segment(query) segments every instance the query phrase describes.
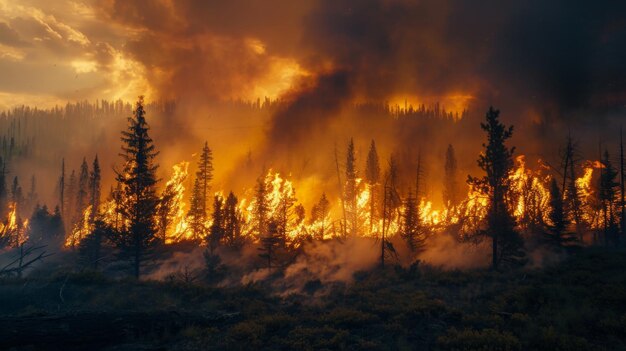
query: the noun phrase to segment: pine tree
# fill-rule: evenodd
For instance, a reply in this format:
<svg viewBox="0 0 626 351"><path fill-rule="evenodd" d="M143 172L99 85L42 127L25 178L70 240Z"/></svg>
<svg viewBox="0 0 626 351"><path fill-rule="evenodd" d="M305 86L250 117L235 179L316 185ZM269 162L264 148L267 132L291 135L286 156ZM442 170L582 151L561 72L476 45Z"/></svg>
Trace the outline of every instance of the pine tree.
<svg viewBox="0 0 626 351"><path fill-rule="evenodd" d="M377 208L377 195L378 185L380 181L380 169L379 160L374 140L372 140L367 158L365 175L369 190L370 196L369 202L370 210L370 226L369 231L372 235L374 228L374 223L376 223L378 219L376 208Z"/></svg>
<svg viewBox="0 0 626 351"><path fill-rule="evenodd" d="M579 240L582 242L585 224L583 218L583 206L580 192L576 183L578 175L576 171L577 167L576 146L572 139L571 135L568 134L566 146L563 158L563 183L562 188L565 194L561 193L565 198L564 203L566 213L568 213L571 220L575 222L576 226L576 230Z"/></svg>
<svg viewBox="0 0 626 351"><path fill-rule="evenodd" d="M261 238L261 247L258 249L262 252L258 255L267 261L267 267L269 271L272 267L276 265L275 261L276 261L277 252L279 248L282 239L278 233L278 227L276 221L270 220L267 226L267 235Z"/></svg>
<svg viewBox="0 0 626 351"><path fill-rule="evenodd" d="M287 242L289 232L292 226L294 211L294 206L296 202L295 193L290 187L287 187L284 180L280 183L279 190L280 196L277 210L274 216L274 219L277 225L278 234L282 239L283 244Z"/></svg>
<svg viewBox="0 0 626 351"><path fill-rule="evenodd" d="M207 141L205 143L200 158L196 175L199 180L201 191L201 196L202 214L204 214L202 219L206 219L207 211L208 194L210 187L210 183L213 178L213 161L212 152L208 145Z"/></svg>
<svg viewBox="0 0 626 351"><path fill-rule="evenodd" d="M101 220L95 220L94 225L94 229L80 241L78 248L79 261L85 266L98 271L101 262L105 256L104 253L104 241L114 235L114 229Z"/></svg>
<svg viewBox="0 0 626 351"><path fill-rule="evenodd" d="M193 184L191 197L190 202L190 209L188 213L189 221L191 230L193 234L193 238L197 241L205 237L207 228L205 227L206 219L206 215L203 211L203 205L202 184L200 179L196 177Z"/></svg>
<svg viewBox="0 0 626 351"><path fill-rule="evenodd" d="M117 173L117 180L121 187L120 213L122 218L121 225L121 233L115 237L115 243L125 257L129 258L132 264L132 270L135 278L140 278L141 268L149 249L156 244L156 225L154 215L158 201L156 194L156 186L157 180L155 174L158 166L154 163L154 159L157 155L152 139L148 135L149 127L146 121L143 103L143 97L140 97L136 105L134 116L128 119L128 129L122 132L122 155L124 163L122 171Z"/></svg>
<svg viewBox="0 0 626 351"><path fill-rule="evenodd" d="M268 192L267 185L263 176L262 176L257 179L257 184L255 190L255 198L254 202L253 215L256 233L257 233L258 237L261 237L267 233L268 218L269 214ZM273 229L277 231L277 227Z"/></svg>
<svg viewBox="0 0 626 351"><path fill-rule="evenodd" d="M82 222L84 219L83 213L88 205L89 195L89 172L88 165L85 158L83 158L82 165L81 163L78 185L74 217L74 222L82 226Z"/></svg>
<svg viewBox="0 0 626 351"><path fill-rule="evenodd" d="M319 240L323 240L326 234L327 230L327 218L329 214L330 208L330 204L324 192L316 205L314 205L311 211L312 217L312 223L319 223L319 227L316 233L314 233L315 237Z"/></svg>
<svg viewBox="0 0 626 351"><path fill-rule="evenodd" d="M550 247L558 250L562 249L566 246L571 245L576 239L572 234L567 232L567 230L569 223L565 211L563 197L555 178L552 178L550 185L550 197L549 208L550 206L549 218L550 222L547 226L547 231L544 235L544 242Z"/></svg>
<svg viewBox="0 0 626 351"><path fill-rule="evenodd" d="M523 241L515 229L514 219L506 202L510 191L509 176L513 168L513 155L515 148L508 148L505 143L512 136L513 130L512 126L508 128L499 121L499 111L490 107L486 115L486 123L481 123L481 127L487 134L488 140L487 144L483 144L485 151L479 156L478 165L486 174L483 178L469 177L468 182L488 196L488 209L486 234L492 239L492 269L497 270L500 263L518 263L523 257Z"/></svg>
<svg viewBox="0 0 626 351"><path fill-rule="evenodd" d="M444 205L448 211L449 210L455 207L459 202L459 196L457 180L457 162L453 145L449 144L446 152L444 172L445 171L444 182L444 186L443 197Z"/></svg>
<svg viewBox="0 0 626 351"><path fill-rule="evenodd" d="M66 186L65 171L65 161L63 157L62 161L61 174L59 180L59 202L61 214L62 216L64 215L65 203L65 190Z"/></svg>
<svg viewBox="0 0 626 351"><path fill-rule="evenodd" d="M611 162L608 150L605 150L602 161L602 171L600 181L599 198L601 205L603 217L604 231L604 237L605 245L608 245L609 240L616 242L617 228L615 212L615 208L617 195L617 189L620 184L616 180L618 173Z"/></svg>
<svg viewBox="0 0 626 351"><path fill-rule="evenodd" d="M65 223L66 227L66 232L70 232L73 228L75 216L74 217L75 210L75 206L77 191L77 183L76 174L74 170L72 170L69 177L65 198L65 211L64 215L66 219Z"/></svg>
<svg viewBox="0 0 626 351"><path fill-rule="evenodd" d="M351 139L348 145L346 161L346 168L345 172L346 176L346 181L344 193L348 223L344 224L350 229L346 232L350 235L355 236L358 234L358 219L357 196L357 177L356 162L355 149L353 139Z"/></svg>
<svg viewBox="0 0 626 351"><path fill-rule="evenodd" d="M89 188L89 204L92 208L90 222L94 223L95 219L99 214L100 203L101 189L101 172L97 155L96 155L94 159L91 172L89 178L88 186Z"/></svg>
<svg viewBox="0 0 626 351"><path fill-rule="evenodd" d="M37 204L38 196L36 189L36 179L34 175L32 175L31 178L30 187L29 191L27 195L26 206L26 212L32 212Z"/></svg>
<svg viewBox="0 0 626 351"><path fill-rule="evenodd" d="M422 250L425 244L425 240L421 226L418 210L419 205L416 199L410 191L405 203L404 210L402 214L401 229L401 236L406 242L411 251L416 252Z"/></svg>
<svg viewBox="0 0 626 351"><path fill-rule="evenodd" d="M224 217L223 200L221 196L216 195L214 198L214 201L212 217L212 224L210 228L209 236L205 239L211 255L213 255L215 249L219 246L220 242L224 236Z"/></svg>
<svg viewBox="0 0 626 351"><path fill-rule="evenodd" d="M13 182L11 190L11 200L12 202L18 210L18 212L22 212L20 211L23 205L23 195L22 188L19 184L19 181L17 176L15 176Z"/></svg>
<svg viewBox="0 0 626 351"><path fill-rule="evenodd" d="M381 267L385 267L385 259L390 254L395 254L395 250L387 237L392 235L389 232L390 225L397 217L397 211L401 205L401 200L397 188L399 174L398 173L398 167L394 157L392 156L389 161L388 170L386 173L383 191L382 231L381 232Z"/></svg>
<svg viewBox="0 0 626 351"><path fill-rule="evenodd" d="M231 190L224 203L224 213L223 217L224 223L223 225L224 229L224 236L226 243L229 247L237 248L242 245L241 230L242 216L237 206L238 200Z"/></svg>
<svg viewBox="0 0 626 351"><path fill-rule="evenodd" d="M8 203L9 197L6 179L7 170L6 169L6 162L0 157L0 216L4 216L8 209Z"/></svg>

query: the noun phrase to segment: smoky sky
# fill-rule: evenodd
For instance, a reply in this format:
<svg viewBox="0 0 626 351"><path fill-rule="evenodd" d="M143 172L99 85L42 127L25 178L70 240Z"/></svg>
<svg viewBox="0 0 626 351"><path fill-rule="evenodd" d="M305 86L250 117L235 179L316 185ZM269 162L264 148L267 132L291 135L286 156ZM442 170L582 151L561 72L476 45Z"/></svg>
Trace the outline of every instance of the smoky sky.
<svg viewBox="0 0 626 351"><path fill-rule="evenodd" d="M626 58L626 3L618 1L585 2L581 1L384 1L373 0L356 1L319 1L306 20L305 42L311 55L321 60L330 57L336 65L350 69L356 76L354 81L367 97L384 97L395 91L413 92L419 94L444 94L455 90L468 91L490 100L505 100L524 99L536 104L549 103L561 109L580 108L614 97L622 97L622 105L626 86L626 73L621 67Z"/></svg>

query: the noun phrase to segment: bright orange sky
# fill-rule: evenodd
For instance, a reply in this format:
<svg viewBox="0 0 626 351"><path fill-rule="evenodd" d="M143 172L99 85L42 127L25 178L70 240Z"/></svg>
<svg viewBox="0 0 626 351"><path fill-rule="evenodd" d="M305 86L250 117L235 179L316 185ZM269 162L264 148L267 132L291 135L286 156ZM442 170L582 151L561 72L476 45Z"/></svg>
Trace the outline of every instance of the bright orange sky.
<svg viewBox="0 0 626 351"><path fill-rule="evenodd" d="M147 29L137 28L107 19L104 13L109 1L87 0L0 0L0 93L0 111L21 104L42 107L49 107L75 100L118 99L132 101L140 94L154 99L156 94L154 83L147 78L167 79L167 73L155 68L147 75L146 66L126 51L126 45L135 38L146 33ZM246 76L245 69L236 68L244 73L241 81L246 83L231 88L236 94L227 94L219 98L251 99L267 97L275 98L290 87L294 80L305 73L293 58L269 54L261 40L250 37L236 38L241 45L236 50L246 50L245 55L256 56L264 62L265 73ZM196 44L201 41L205 45L219 45L229 37L201 38L188 37ZM223 61L237 62L237 57L227 57ZM168 0L154 0L164 6L168 4Z"/></svg>

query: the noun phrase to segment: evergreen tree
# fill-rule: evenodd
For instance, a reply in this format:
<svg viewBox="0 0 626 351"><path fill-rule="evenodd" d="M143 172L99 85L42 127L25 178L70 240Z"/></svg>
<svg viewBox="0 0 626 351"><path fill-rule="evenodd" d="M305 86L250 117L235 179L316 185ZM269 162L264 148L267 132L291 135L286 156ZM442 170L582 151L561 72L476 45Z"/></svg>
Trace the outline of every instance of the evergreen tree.
<svg viewBox="0 0 626 351"><path fill-rule="evenodd" d="M212 152L207 142L205 142L198 164L198 169L192 190L189 213L191 228L196 239L203 238L206 236L206 230L205 225L207 217L207 211L208 193L210 189L210 183L213 177Z"/></svg>
<svg viewBox="0 0 626 351"><path fill-rule="evenodd" d="M198 240L205 237L207 228L205 227L206 219L206 213L203 212L203 201L202 184L200 178L196 177L193 184L191 197L190 202L190 209L188 213L189 221L194 240Z"/></svg>
<svg viewBox="0 0 626 351"><path fill-rule="evenodd" d="M382 230L381 241L381 267L385 267L385 260L389 254L395 255L395 250L387 237L392 235L389 232L390 225L397 217L397 211L401 205L401 199L397 190L398 178L399 177L397 164L394 157L392 156L389 161L388 171L386 173L383 192Z"/></svg>
<svg viewBox="0 0 626 351"><path fill-rule="evenodd" d="M6 169L6 162L0 157L0 217L5 215L8 209L8 203L9 197L6 179L7 170Z"/></svg>
<svg viewBox="0 0 626 351"><path fill-rule="evenodd" d="M478 165L487 174L481 178L475 178L469 177L468 182L488 196L487 227L485 233L492 239L492 269L497 270L500 263L519 263L524 256L523 249L523 241L514 228L515 224L507 202L510 191L509 177L513 168L513 155L515 148L508 148L505 143L512 136L513 130L512 126L508 128L499 121L499 111L490 107L486 115L486 123L481 123L481 127L487 134L488 140L487 144L483 144L485 151L479 156Z"/></svg>
<svg viewBox="0 0 626 351"><path fill-rule="evenodd" d="M213 158L211 149L208 147L208 143L205 142L200 159L198 165L198 170L196 174L197 179L199 180L199 184L201 192L201 198L200 202L202 210L201 212L203 220L206 219L207 211L208 193L210 189L210 183L213 177Z"/></svg>
<svg viewBox="0 0 626 351"><path fill-rule="evenodd" d="M66 186L65 171L65 162L63 157L62 162L61 173L58 186L59 186L59 202L61 214L64 215L65 203L65 190Z"/></svg>
<svg viewBox="0 0 626 351"><path fill-rule="evenodd" d="M218 247L220 242L224 236L224 217L223 200L221 196L216 195L214 198L214 203L212 217L212 226L211 224L209 235L206 239L210 254L213 255L214 251Z"/></svg>
<svg viewBox="0 0 626 351"><path fill-rule="evenodd" d="M101 262L105 256L104 253L104 241L114 235L114 229L101 220L95 220L94 225L94 229L79 242L78 253L81 264L94 270L98 270Z"/></svg>
<svg viewBox="0 0 626 351"><path fill-rule="evenodd" d="M277 252L280 246L282 239L278 233L278 227L275 221L271 220L267 226L267 235L261 238L261 247L258 249L262 252L258 255L267 261L267 267L270 271L272 267L276 265L276 260Z"/></svg>
<svg viewBox="0 0 626 351"><path fill-rule="evenodd" d="M75 216L74 215L76 209L75 207L77 191L77 183L76 174L74 170L72 170L69 177L65 199L65 211L64 215L67 220L65 222L67 232L70 232L73 228Z"/></svg>
<svg viewBox="0 0 626 351"><path fill-rule="evenodd" d="M82 222L84 219L83 213L88 205L89 195L89 172L88 165L84 157L80 169L76 201L76 206L74 216L74 222L82 227Z"/></svg>
<svg viewBox="0 0 626 351"><path fill-rule="evenodd" d="M561 193L565 197L564 203L565 211L569 214L569 218L576 223L576 230L579 240L582 241L582 236L585 230L585 224L583 218L583 203L580 192L576 183L578 176L576 171L577 167L576 146L571 137L572 136L568 134L566 146L563 158L563 183L562 188L565 194Z"/></svg>
<svg viewBox="0 0 626 351"><path fill-rule="evenodd" d="M343 224L348 228L347 233L354 236L358 235L358 219L357 196L357 185L356 181L357 177L356 162L355 149L353 139L351 139L348 145L346 161L346 181L344 193L348 223Z"/></svg>
<svg viewBox="0 0 626 351"><path fill-rule="evenodd" d="M326 234L327 230L327 218L329 214L330 208L330 204L324 192L316 205L314 205L311 212L312 216L312 223L320 223L315 234L314 232L315 237L319 240L323 240Z"/></svg>
<svg viewBox="0 0 626 351"><path fill-rule="evenodd" d="M287 242L289 232L292 226L294 211L294 206L296 201L295 194L292 190L293 189L286 187L284 179L279 186L280 199L279 200L278 207L274 216L274 219L277 225L278 234L282 239L283 244Z"/></svg>
<svg viewBox="0 0 626 351"><path fill-rule="evenodd" d="M370 226L369 231L371 235L374 228L374 223L376 223L378 219L376 208L377 208L377 187L380 181L380 169L379 160L374 140L372 140L367 158L365 175L369 190L370 196L369 203L370 211Z"/></svg>
<svg viewBox="0 0 626 351"><path fill-rule="evenodd" d="M91 172L89 178L89 204L92 208L90 221L93 223L96 217L99 213L101 190L101 172L97 155L96 155L94 159Z"/></svg>
<svg viewBox="0 0 626 351"><path fill-rule="evenodd" d="M459 204L459 196L457 180L457 162L453 145L449 144L446 152L444 172L445 170L444 181L444 187L443 196L444 206L449 210Z"/></svg>
<svg viewBox="0 0 626 351"><path fill-rule="evenodd" d="M402 214L401 229L401 236L406 242L410 250L414 252L419 251L425 246L425 240L421 226L418 210L419 205L416 199L410 191L405 203L404 210Z"/></svg>
<svg viewBox="0 0 626 351"><path fill-rule="evenodd" d="M30 188L28 194L27 193L26 206L26 211L27 213L32 212L37 204L38 195L36 191L36 179L34 175L32 175L31 178Z"/></svg>
<svg viewBox="0 0 626 351"><path fill-rule="evenodd" d="M154 215L158 200L156 194L156 186L157 180L155 174L158 166L153 162L157 154L152 139L148 136L149 127L146 121L143 103L143 97L140 97L136 105L134 116L128 119L128 129L122 132L122 155L124 163L122 172L117 172L117 180L121 187L120 213L122 218L121 225L122 230L115 238L115 243L123 255L131 261L133 274L136 279L140 277L142 265L150 248L156 244L156 225Z"/></svg>
<svg viewBox="0 0 626 351"><path fill-rule="evenodd" d="M224 237L227 245L236 248L242 246L241 230L242 220L242 216L237 206L238 200L231 190L224 203L224 212L223 216L224 224L223 223L224 231Z"/></svg>
<svg viewBox="0 0 626 351"><path fill-rule="evenodd" d="M566 246L571 244L577 239L566 231L569 224L565 211L563 197L555 178L552 178L550 185L550 197L549 208L550 206L549 218L550 222L547 226L547 231L544 235L545 242L548 246L558 250L562 249Z"/></svg>
<svg viewBox="0 0 626 351"><path fill-rule="evenodd" d="M19 210L21 210L23 203L23 195L22 188L19 184L19 181L17 176L15 176L13 182L11 190L11 200L18 212L22 212Z"/></svg>
<svg viewBox="0 0 626 351"><path fill-rule="evenodd" d="M620 184L616 180L618 173L611 162L608 150L605 150L601 163L602 163L602 171L600 181L599 198L601 205L603 221L605 246L609 244L609 240L616 242L618 229L616 222L615 209L617 194L617 189Z"/></svg>
<svg viewBox="0 0 626 351"><path fill-rule="evenodd" d="M268 218L269 214L268 192L267 185L263 176L262 176L257 179L257 184L255 190L255 199L253 211L253 215L256 233L260 238L267 233ZM273 229L277 231L277 227Z"/></svg>

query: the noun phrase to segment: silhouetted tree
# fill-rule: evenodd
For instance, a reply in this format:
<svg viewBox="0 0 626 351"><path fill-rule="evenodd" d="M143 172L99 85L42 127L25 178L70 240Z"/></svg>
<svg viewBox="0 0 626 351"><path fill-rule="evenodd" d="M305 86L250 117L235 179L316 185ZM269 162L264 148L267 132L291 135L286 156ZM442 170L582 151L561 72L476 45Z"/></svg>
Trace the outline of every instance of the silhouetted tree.
<svg viewBox="0 0 626 351"><path fill-rule="evenodd" d="M213 212L212 215L212 224L210 228L209 235L206 239L207 245L209 249L210 254L212 255L217 247L224 236L224 219L223 200L221 196L217 195L214 198Z"/></svg>
<svg viewBox="0 0 626 351"><path fill-rule="evenodd" d="M402 237L406 242L410 250L414 252L419 251L425 246L425 238L421 227L418 209L418 203L410 190L404 205L404 209L402 214L401 227L400 232Z"/></svg>
<svg viewBox="0 0 626 351"><path fill-rule="evenodd" d="M101 261L106 257L104 253L104 243L107 238L115 237L114 229L101 220L97 219L94 223L94 229L80 241L78 248L79 260L84 266L95 270L99 269Z"/></svg>
<svg viewBox="0 0 626 351"><path fill-rule="evenodd" d="M327 218L329 214L330 208L330 204L324 192L316 205L314 205L311 211L312 219L312 223L319 223L319 227L317 228L317 232L312 234L319 240L323 240L325 235L327 231Z"/></svg>
<svg viewBox="0 0 626 351"><path fill-rule="evenodd" d="M366 164L365 176L369 189L370 197L369 201L370 213L370 223L369 232L372 233L374 228L374 223L378 220L377 210L377 191L380 180L380 169L379 160L374 140L372 140L368 154Z"/></svg>
<svg viewBox="0 0 626 351"><path fill-rule="evenodd" d="M76 199L75 222L76 223L83 219L83 213L85 209L88 205L89 195L89 172L88 165L85 158L83 158L80 169L78 184L77 196Z"/></svg>
<svg viewBox="0 0 626 351"><path fill-rule="evenodd" d="M568 213L571 220L575 222L576 226L576 231L581 242L585 225L583 218L583 206L580 192L576 183L576 179L578 178L577 169L576 145L573 141L570 134L569 136L568 134L566 146L563 157L563 178L562 191L561 195L564 196L564 205L566 213Z"/></svg>
<svg viewBox="0 0 626 351"><path fill-rule="evenodd" d="M454 207L459 203L459 196L457 180L457 162L454 149L452 145L450 144L447 149L445 158L444 177L444 187L443 194L444 206L449 210Z"/></svg>
<svg viewBox="0 0 626 351"><path fill-rule="evenodd" d="M549 218L550 222L547 226L547 230L544 235L544 242L550 247L554 249L559 250L574 243L577 239L571 233L567 232L569 222L565 213L563 197L560 191L559 186L555 178L552 178L550 185L550 195L549 208L550 206Z"/></svg>
<svg viewBox="0 0 626 351"><path fill-rule="evenodd" d="M257 179L257 184L255 190L255 197L253 211L253 217L256 234L260 237L266 235L267 231L268 219L269 213L268 192L267 185L265 181L265 177L262 176ZM277 227L273 229L277 231Z"/></svg>
<svg viewBox="0 0 626 351"><path fill-rule="evenodd" d="M347 150L345 175L346 173L346 180L344 193L348 223L345 223L347 229L347 233L354 236L358 234L358 219L357 196L357 177L356 162L355 149L353 139L350 139Z"/></svg>
<svg viewBox="0 0 626 351"><path fill-rule="evenodd" d="M6 161L2 158L0 158L0 216L6 214L8 207L8 203L9 197L7 184L6 179L7 170L6 169Z"/></svg>
<svg viewBox="0 0 626 351"><path fill-rule="evenodd" d="M95 222L95 218L99 215L100 202L101 192L101 172L97 155L96 155L94 159L91 172L89 178L89 204L92 208L90 221L93 223Z"/></svg>
<svg viewBox="0 0 626 351"><path fill-rule="evenodd" d="M224 236L227 246L238 248L242 245L241 228L243 219L239 209L237 208L238 200L231 190L224 203L224 213L223 217L224 223L223 225L224 229Z"/></svg>
<svg viewBox="0 0 626 351"><path fill-rule="evenodd" d="M395 218L397 218L397 211L401 205L401 199L397 189L398 177L399 177L397 164L393 156L389 159L388 171L386 172L383 193L382 229L381 236L381 267L385 267L385 260L390 254L395 256L395 249L387 237L392 235L389 232L390 225Z"/></svg>
<svg viewBox="0 0 626 351"><path fill-rule="evenodd" d="M468 182L488 196L487 227L485 232L492 240L492 269L497 270L500 262L517 263L524 257L523 248L523 241L515 229L514 219L507 203L510 190L509 176L513 167L513 155L515 148L508 148L505 143L512 136L513 130L512 126L508 128L499 121L499 111L490 107L486 115L486 123L481 123L481 127L487 134L488 140L487 144L483 144L485 151L479 156L478 165L486 174L483 178L468 177Z"/></svg>
<svg viewBox="0 0 626 351"><path fill-rule="evenodd" d="M616 180L618 173L611 162L608 150L605 150L603 157L601 161L602 165L602 171L600 181L599 198L602 208L605 246L609 244L609 240L616 241L617 229L615 218L615 209L617 193L617 189L620 184Z"/></svg>
<svg viewBox="0 0 626 351"><path fill-rule="evenodd" d="M190 209L188 213L189 221L194 240L198 240L204 238L206 234L207 229L205 225L206 221L206 213L204 213L203 205L203 201L202 184L200 178L196 177L193 184L191 197L190 202Z"/></svg>
<svg viewBox="0 0 626 351"><path fill-rule="evenodd" d="M208 193L213 175L212 152L208 146L209 145L205 142L198 164L198 169L192 190L189 213L190 219L190 225L195 239L204 238L206 235L206 230L205 225L207 217L207 211Z"/></svg>
<svg viewBox="0 0 626 351"><path fill-rule="evenodd" d="M134 116L128 119L128 129L122 132L122 155L124 163L122 171L117 173L117 180L121 187L120 213L122 218L120 235L115 236L115 243L125 257L129 258L132 263L133 276L140 278L141 268L149 249L156 244L156 225L154 215L158 200L155 192L157 180L155 174L158 166L153 162L157 154L152 140L148 134L149 128L145 118L145 113L143 105L143 97L140 97L136 105Z"/></svg>
<svg viewBox="0 0 626 351"><path fill-rule="evenodd" d="M261 247L258 249L262 252L258 255L267 261L267 267L270 271L275 264L277 252L281 244L282 239L278 232L278 227L275 221L271 220L267 226L267 235L261 238Z"/></svg>

